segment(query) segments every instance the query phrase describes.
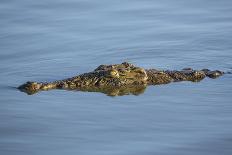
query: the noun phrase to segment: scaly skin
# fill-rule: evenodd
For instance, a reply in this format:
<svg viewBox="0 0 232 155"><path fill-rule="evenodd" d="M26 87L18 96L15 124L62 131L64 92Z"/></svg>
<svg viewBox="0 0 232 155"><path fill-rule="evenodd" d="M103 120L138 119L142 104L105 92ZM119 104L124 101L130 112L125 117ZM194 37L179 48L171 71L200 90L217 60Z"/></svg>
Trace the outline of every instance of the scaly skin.
<svg viewBox="0 0 232 155"><path fill-rule="evenodd" d="M73 90L95 92L101 92L111 96L115 96L128 94L132 94L136 95L142 93L145 89L147 85L151 85L166 84L171 82L184 81L189 81L196 82L200 81L206 77L216 78L224 74L224 72L216 70L215 71L211 71L207 69L199 70L194 70L190 68L186 68L180 71L173 71L165 70L167 71L152 69L145 69L137 67L129 63L125 62L121 64L109 65L101 65L91 72L82 74L74 77L49 83L28 82L18 87L18 89L29 94L33 94L43 90L58 89Z"/></svg>

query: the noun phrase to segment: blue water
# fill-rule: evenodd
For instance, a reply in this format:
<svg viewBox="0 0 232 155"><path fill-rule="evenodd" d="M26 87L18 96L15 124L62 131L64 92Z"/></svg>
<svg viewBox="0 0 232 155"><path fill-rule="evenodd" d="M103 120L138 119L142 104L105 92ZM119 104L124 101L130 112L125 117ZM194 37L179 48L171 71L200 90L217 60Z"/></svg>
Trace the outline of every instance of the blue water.
<svg viewBox="0 0 232 155"><path fill-rule="evenodd" d="M232 0L226 0L131 0L101 0L97 1L83 0L41 0L37 1L25 0L0 0L0 155L49 155L53 154L60 155L66 154L71 155L133 155L137 154L182 155L232 155L232 75L226 75L215 80L206 79L198 83L184 82L148 87L144 93L138 96L129 95L118 97L110 97L100 93L94 93L56 90L41 92L35 95L29 96L14 88L28 80L37 81L51 81L65 78L90 71L102 64L121 63L125 60L145 68L171 69L181 69L185 67L217 69L229 72L232 68Z"/></svg>

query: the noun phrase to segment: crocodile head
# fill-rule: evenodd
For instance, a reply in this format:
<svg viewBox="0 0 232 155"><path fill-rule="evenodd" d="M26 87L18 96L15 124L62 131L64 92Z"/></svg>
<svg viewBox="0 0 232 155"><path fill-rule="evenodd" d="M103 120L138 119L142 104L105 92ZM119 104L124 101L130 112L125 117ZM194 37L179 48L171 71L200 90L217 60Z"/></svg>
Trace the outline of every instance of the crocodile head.
<svg viewBox="0 0 232 155"><path fill-rule="evenodd" d="M146 72L143 68L137 67L132 64L125 62L121 64L107 65L101 65L95 69L92 73L93 74L97 75L98 78L95 79L99 82L96 83L99 85L107 85L116 86L131 85L146 84L146 82L148 78Z"/></svg>

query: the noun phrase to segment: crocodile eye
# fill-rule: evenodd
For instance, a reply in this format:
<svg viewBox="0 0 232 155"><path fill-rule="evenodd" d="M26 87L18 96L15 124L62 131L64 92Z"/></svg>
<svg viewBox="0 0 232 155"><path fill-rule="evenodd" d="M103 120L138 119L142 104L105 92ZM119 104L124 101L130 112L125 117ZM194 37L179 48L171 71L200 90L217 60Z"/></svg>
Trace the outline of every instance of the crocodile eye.
<svg viewBox="0 0 232 155"><path fill-rule="evenodd" d="M144 72L144 70L140 68L135 68L135 70L133 70L137 73L139 73L143 74Z"/></svg>
<svg viewBox="0 0 232 155"><path fill-rule="evenodd" d="M125 69L124 69L121 68L117 70L121 73L124 74L127 72Z"/></svg>
<svg viewBox="0 0 232 155"><path fill-rule="evenodd" d="M113 69L110 71L110 76L114 78L117 77L119 77L119 74L117 70Z"/></svg>

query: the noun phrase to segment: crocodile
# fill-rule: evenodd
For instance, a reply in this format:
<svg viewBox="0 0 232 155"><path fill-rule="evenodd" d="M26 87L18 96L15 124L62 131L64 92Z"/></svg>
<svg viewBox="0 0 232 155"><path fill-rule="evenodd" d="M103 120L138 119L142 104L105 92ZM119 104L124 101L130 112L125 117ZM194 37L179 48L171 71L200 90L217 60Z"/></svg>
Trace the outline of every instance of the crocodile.
<svg viewBox="0 0 232 155"><path fill-rule="evenodd" d="M181 70L166 70L150 69L146 69L139 67L127 62L120 63L122 64L102 65L98 66L94 71L82 74L69 78L63 80L59 80L51 82L35 82L29 81L19 86L18 89L30 95L34 94L40 91L46 90L57 89L72 90L94 92L101 92L106 94L110 96L119 96L128 94L132 94L137 95L143 93L148 85L153 85L166 84L171 82L186 81L198 82L202 80L207 77L214 79L219 77L226 73L222 72L224 71L204 69L200 70L195 70L191 68L185 68Z"/></svg>

